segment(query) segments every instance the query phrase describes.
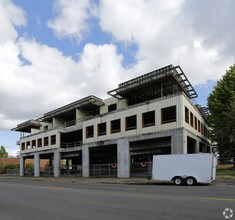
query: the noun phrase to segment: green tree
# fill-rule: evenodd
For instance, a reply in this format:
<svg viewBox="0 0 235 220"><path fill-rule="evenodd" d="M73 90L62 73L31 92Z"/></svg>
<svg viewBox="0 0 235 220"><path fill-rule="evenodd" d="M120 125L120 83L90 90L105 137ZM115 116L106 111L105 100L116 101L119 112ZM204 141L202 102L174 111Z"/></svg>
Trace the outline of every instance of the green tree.
<svg viewBox="0 0 235 220"><path fill-rule="evenodd" d="M1 146L0 149L0 158L7 158L8 156L8 152L6 152L6 150L4 146Z"/></svg>
<svg viewBox="0 0 235 220"><path fill-rule="evenodd" d="M235 157L235 63L230 69L226 71L221 80L217 82L217 84L212 92L208 98L208 107L211 114L208 119L209 122L212 129L211 134L213 142L214 141L217 143L219 152L222 157Z"/></svg>

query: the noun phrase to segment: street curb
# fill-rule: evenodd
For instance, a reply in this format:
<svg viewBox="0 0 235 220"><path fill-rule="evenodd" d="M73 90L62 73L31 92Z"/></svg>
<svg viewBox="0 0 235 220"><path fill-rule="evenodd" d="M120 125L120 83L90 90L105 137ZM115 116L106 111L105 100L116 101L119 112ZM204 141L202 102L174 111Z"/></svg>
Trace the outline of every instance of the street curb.
<svg viewBox="0 0 235 220"><path fill-rule="evenodd" d="M3 179L9 179L21 181L37 181L58 182L79 183L90 184L90 183L111 184L120 184L147 185L162 184L160 185L168 184L169 186L169 182L157 181L153 180L149 180L146 178L95 178L75 177L61 177L57 178L53 177L23 177L12 175L0 175L0 180ZM217 178L213 183L212 181L211 185L216 184L218 184L235 185L235 179L233 178Z"/></svg>

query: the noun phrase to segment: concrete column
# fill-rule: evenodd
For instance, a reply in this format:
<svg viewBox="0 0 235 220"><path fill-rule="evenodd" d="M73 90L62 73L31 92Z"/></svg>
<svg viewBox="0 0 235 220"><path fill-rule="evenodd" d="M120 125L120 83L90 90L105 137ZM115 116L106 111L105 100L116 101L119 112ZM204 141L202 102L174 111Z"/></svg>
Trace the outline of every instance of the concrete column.
<svg viewBox="0 0 235 220"><path fill-rule="evenodd" d="M61 135L60 134L56 134L56 144L59 148L60 147L61 141Z"/></svg>
<svg viewBox="0 0 235 220"><path fill-rule="evenodd" d="M200 141L197 137L196 142L195 153L199 153L199 145Z"/></svg>
<svg viewBox="0 0 235 220"><path fill-rule="evenodd" d="M187 132L183 129L178 130L174 131L171 135L171 142L172 150L172 154L187 154Z"/></svg>
<svg viewBox="0 0 235 220"><path fill-rule="evenodd" d="M76 119L79 120L85 118L87 115L86 111L78 109L76 109Z"/></svg>
<svg viewBox="0 0 235 220"><path fill-rule="evenodd" d="M49 161L49 174L52 174L52 158L50 158Z"/></svg>
<svg viewBox="0 0 235 220"><path fill-rule="evenodd" d="M118 177L121 178L129 178L130 176L130 153L129 140L126 138L122 138L124 139L119 139L117 142L117 161L118 161L117 165Z"/></svg>
<svg viewBox="0 0 235 220"><path fill-rule="evenodd" d="M21 154L20 156L20 176L24 176L25 170L25 159Z"/></svg>
<svg viewBox="0 0 235 220"><path fill-rule="evenodd" d="M35 153L34 156L34 175L35 177L39 177L40 175L40 155L37 153Z"/></svg>
<svg viewBox="0 0 235 220"><path fill-rule="evenodd" d="M67 157L66 162L66 170L68 176L69 174L69 159Z"/></svg>
<svg viewBox="0 0 235 220"><path fill-rule="evenodd" d="M60 177L61 171L60 162L61 158L59 150L56 150L54 153L54 177Z"/></svg>
<svg viewBox="0 0 235 220"><path fill-rule="evenodd" d="M90 175L90 166L89 153L89 149L87 145L83 145L82 148L82 176L85 177L89 177Z"/></svg>
<svg viewBox="0 0 235 220"><path fill-rule="evenodd" d="M38 148L38 141L39 140L35 139L35 148Z"/></svg>

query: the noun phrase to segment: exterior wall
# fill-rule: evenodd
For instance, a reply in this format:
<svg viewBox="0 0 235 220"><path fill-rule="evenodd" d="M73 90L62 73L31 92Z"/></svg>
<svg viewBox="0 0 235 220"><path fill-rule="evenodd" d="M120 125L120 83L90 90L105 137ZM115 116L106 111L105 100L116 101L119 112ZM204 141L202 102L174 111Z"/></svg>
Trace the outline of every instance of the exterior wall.
<svg viewBox="0 0 235 220"><path fill-rule="evenodd" d="M88 115L87 111L83 110L76 109L76 119L79 120L83 119L88 116Z"/></svg>
<svg viewBox="0 0 235 220"><path fill-rule="evenodd" d="M24 153L37 152L39 151L52 149L59 148L60 146L60 134L58 130L52 130L48 131L42 132L35 134L31 135L20 139L20 146L22 146L22 143L25 143L25 146L27 142L30 142L30 149L28 149L24 150L20 149L20 153ZM51 136L55 136L54 135L56 136L56 144L51 144ZM37 139L42 139L42 147L38 147ZM48 146L45 146L44 139L46 137L48 137ZM35 148L32 148L32 143L34 139L36 141L36 145Z"/></svg>
<svg viewBox="0 0 235 220"><path fill-rule="evenodd" d="M13 164L18 165L20 164L21 157L20 155L20 158L0 158L0 163L4 165L4 166L9 164ZM43 159L39 162L41 162L40 166L43 167L45 167L48 161ZM27 159L25 163L25 165L29 164L33 164L34 162L34 160L32 159Z"/></svg>
<svg viewBox="0 0 235 220"><path fill-rule="evenodd" d="M52 123L50 123L40 122L41 126L40 127L39 132L42 132L46 130L45 128L47 125L47 130L48 130L52 129Z"/></svg>
<svg viewBox="0 0 235 220"><path fill-rule="evenodd" d="M102 101L106 104L102 106L101 106L100 110L100 114L103 114L108 113L108 106L113 104L117 104L117 110L120 109L127 107L128 105L126 101L127 100L119 100L112 97L104 100Z"/></svg>
<svg viewBox="0 0 235 220"><path fill-rule="evenodd" d="M99 141L103 141L109 139L115 139L123 137L129 137L135 135L142 135L142 134L178 128L183 126L182 121L182 109L181 105L182 101L182 95L168 98L165 97L161 99L158 99L154 101L125 108L122 110L114 112L110 112L109 114L105 114L102 116L97 117L93 119L89 120L83 122L83 143L89 143ZM163 124L161 122L161 109L167 107L171 106L176 106L176 118L177 118L176 122L169 123ZM142 113L148 112L151 111L155 111L155 125L147 127L142 127ZM126 131L125 126L125 118L133 115L137 115L137 128L133 130ZM112 120L121 119L121 131L116 133L110 133L111 129L110 125ZM98 136L97 131L97 125L106 121L106 135ZM94 124L94 138L86 138L86 127L92 126Z"/></svg>
<svg viewBox="0 0 235 220"><path fill-rule="evenodd" d="M52 123L39 122L41 123L39 124L41 124L39 128L31 128L30 130L30 134L26 135L29 136L30 135L39 133L45 131L45 127L47 127L47 131L48 130L52 129Z"/></svg>
<svg viewBox="0 0 235 220"><path fill-rule="evenodd" d="M165 97L147 102L127 107L121 108L126 105L126 101L118 101L114 98L110 98L104 101L106 105L101 107L102 111L108 110L108 104L119 103L120 108L114 111L102 114L99 116L83 122L79 122L80 128L83 128L83 144L88 144L94 142L119 139L120 138L137 136L145 134L172 130L184 127L188 132L195 135L194 139L196 140L197 136L208 142L210 140L200 132L190 125L190 123L185 122L185 107L189 108L189 115L191 111L194 117L207 127L200 113L195 106L193 106L185 95L181 94L182 95L176 95ZM21 151L22 153L37 152L39 151L60 148L60 129L54 129L33 134L20 139L20 144L30 142L30 146L32 147L32 141L36 139L36 146L32 150L32 148ZM176 106L176 121L162 124L161 120L161 109L171 106ZM150 111L155 111L155 125L147 127L142 127L142 114ZM186 153L185 146L181 146L181 150L179 144L186 143L185 140L188 137L184 135L180 135L175 137L174 145L178 146L171 152L180 153ZM136 129L130 130L126 130L126 118L133 115L136 115L137 119L137 125ZM121 131L116 133L111 133L111 121L115 120L120 118L121 122ZM106 121L106 135L98 136L98 124L102 123ZM88 138L86 136L86 127L90 126L94 126L94 137ZM81 118L86 116L85 112L78 110L76 110L76 118ZM65 125L59 120L55 118L53 120L53 124L59 126ZM50 137L56 134L56 144L50 145ZM49 142L48 146L44 146L44 138L49 137ZM37 140L41 138L42 140L42 147L37 147ZM76 131L76 126L72 129ZM71 127L65 128L69 130ZM45 123L43 124L47 125L49 124ZM52 128L52 125L48 126ZM177 137L179 141L176 141Z"/></svg>
<svg viewBox="0 0 235 220"><path fill-rule="evenodd" d="M130 160L131 156L130 147L130 143L138 141L157 140L159 138L169 137L172 154L188 154L188 138L191 138L192 142L195 146L195 153L199 152L200 142L208 146L209 140L204 133L198 131L195 126L191 126L190 121L190 112L193 116L193 122L200 121L200 129L203 125L203 129L208 128L205 122L197 108L193 106L186 96L182 94L177 94L142 103L127 107L125 101L119 101L113 98L108 99L104 101L106 105L101 107L102 114L91 119L79 122L75 125L67 127L64 127L65 119L53 118L53 126L58 127L51 130L52 124L43 123L40 129L41 131L20 139L20 145L24 143L26 147L30 143L30 148L25 150L21 150L21 176L24 172L24 168L25 158L33 154L34 156L34 169L35 176L39 176L40 155L46 152L54 155L54 177L60 177L60 166L61 152L66 149L60 149L60 132L70 132L78 130L78 127L83 130L83 144L80 150L82 149L82 161L83 177L90 177L90 160L89 151L91 147L103 146L113 144L117 144L117 177L127 178L130 177ZM170 122L162 123L162 109L173 106L176 106L176 121ZM155 121L153 125L145 127L143 125L143 114L147 112L154 112ZM132 130L126 130L126 117L132 116L136 114L136 128ZM111 133L111 121L118 119L120 119L121 131L116 133ZM106 135L98 136L98 124L102 123L106 122ZM86 136L86 128L93 125L94 129L94 137L88 138ZM76 110L75 119L81 119L87 117L86 112L78 110ZM108 113L108 106L115 103L116 100L117 106L117 110ZM186 122L185 115L185 107L187 107L189 114L189 123ZM51 137L56 136L56 143L51 145ZM42 139L42 146L38 147L38 139ZM44 142L44 138L48 138L48 147ZM78 151L74 147L69 150L72 152ZM36 146L32 150L32 144L35 140ZM44 126L48 126L48 131L44 131Z"/></svg>
<svg viewBox="0 0 235 220"><path fill-rule="evenodd" d="M40 132L40 130L38 129L31 128L31 134L35 134Z"/></svg>
<svg viewBox="0 0 235 220"><path fill-rule="evenodd" d="M152 75L153 72L142 76L123 84L120 88L111 91L119 91L123 92L128 91L130 85L125 86L131 82L135 85L148 86L151 78L155 80L150 85L156 87L154 91L150 91L152 87L148 88L144 95L144 99L136 96L138 100L135 103L135 97L131 95L130 102L139 104L128 106L128 101L124 99L120 100L113 97L103 100L90 99L84 98L85 102L78 101L62 108L54 114L45 114L44 120L31 120L17 126L16 130L31 132L29 135L20 139L19 143L21 147L20 156L20 176L24 175L24 169L26 160L34 158L34 172L35 176L40 176L40 156L50 161L54 158L54 176L59 178L61 170L61 159L72 160L79 156L79 164L82 164L83 176L88 178L93 170L90 166L91 163L117 163L117 177L128 178L133 170L133 164L138 163L143 160L151 161L152 154L182 154L203 152L208 149L210 142L208 135L208 127L203 118L201 113L191 102L187 96L194 97L195 93L186 95L170 75L165 74L165 67L156 75ZM183 87L185 80L175 79ZM170 85L164 85L163 80L170 80ZM118 123L111 123L116 120L120 120L120 130ZM108 106L116 104L116 108L111 108ZM85 110L87 106L93 111ZM150 101L139 103L144 100L150 100ZM98 116L92 116L92 114L99 114ZM66 119L66 112L69 116ZM47 118L51 123L46 122ZM125 89L121 91L123 85ZM143 92L146 88L141 88ZM52 117L57 115L62 117ZM79 154L82 150L82 156ZM62 110L64 114L61 116ZM65 142L61 144L61 140Z"/></svg>
<svg viewBox="0 0 235 220"><path fill-rule="evenodd" d="M210 142L209 137L205 135L200 131L199 133L199 130L195 128L195 117L197 118L197 122L199 120L203 125L204 126L205 126L207 130L209 130L208 126L205 121L201 115L201 114L195 106L191 105L187 97L183 96L182 111L183 115L182 124L183 122L183 127L189 131L190 132L201 138L207 140L205 141ZM188 124L185 120L185 107L187 107L189 111L189 122ZM193 124L193 128L190 124L190 113L194 114L193 115L193 119L194 121ZM197 127L198 129L198 124ZM200 129L201 131L201 128Z"/></svg>
<svg viewBox="0 0 235 220"><path fill-rule="evenodd" d="M66 120L61 118L55 118L54 116L53 121L52 125L53 123L53 128L62 127L63 127L65 122L66 122Z"/></svg>

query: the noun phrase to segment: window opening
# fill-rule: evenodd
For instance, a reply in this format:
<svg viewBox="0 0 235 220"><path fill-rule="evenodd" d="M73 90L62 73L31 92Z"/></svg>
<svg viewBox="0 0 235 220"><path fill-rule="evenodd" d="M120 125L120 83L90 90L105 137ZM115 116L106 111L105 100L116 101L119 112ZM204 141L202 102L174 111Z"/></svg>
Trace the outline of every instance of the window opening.
<svg viewBox="0 0 235 220"><path fill-rule="evenodd" d="M176 120L176 106L172 106L170 107L169 107L161 109L162 120L162 124L167 123L175 122Z"/></svg>
<svg viewBox="0 0 235 220"><path fill-rule="evenodd" d="M126 118L126 130L131 130L136 129L137 125L137 121L136 117L137 119L136 115L131 116L127 117Z"/></svg>

